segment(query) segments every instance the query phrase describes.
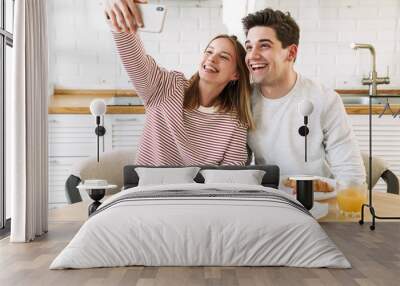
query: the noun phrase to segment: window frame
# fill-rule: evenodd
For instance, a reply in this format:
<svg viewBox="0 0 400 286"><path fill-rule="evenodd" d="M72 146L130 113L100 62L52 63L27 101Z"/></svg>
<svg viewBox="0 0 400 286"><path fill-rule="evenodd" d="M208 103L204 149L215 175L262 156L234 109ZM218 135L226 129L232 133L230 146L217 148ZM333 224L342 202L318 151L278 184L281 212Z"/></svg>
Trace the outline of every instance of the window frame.
<svg viewBox="0 0 400 286"><path fill-rule="evenodd" d="M0 71L0 140L0 237L10 232L10 219L6 219L6 209L5 168L5 130L6 126L5 109L6 78L6 46L13 48L13 34L6 30L6 17L11 15L6 15L6 0L0 0L1 9L0 11L1 15L0 28L0 64L1 62ZM13 15L10 17L14 17L15 0L11 0L13 5L12 10Z"/></svg>

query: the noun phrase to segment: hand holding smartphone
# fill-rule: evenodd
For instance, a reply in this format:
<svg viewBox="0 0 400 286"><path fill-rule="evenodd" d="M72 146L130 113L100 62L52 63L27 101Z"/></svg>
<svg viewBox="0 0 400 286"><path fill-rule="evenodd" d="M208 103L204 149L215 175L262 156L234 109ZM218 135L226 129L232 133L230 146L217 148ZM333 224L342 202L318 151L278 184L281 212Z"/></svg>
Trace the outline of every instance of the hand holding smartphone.
<svg viewBox="0 0 400 286"><path fill-rule="evenodd" d="M145 32L160 33L162 30L165 18L166 12L166 8L164 5L152 4L138 4L139 9L141 13L141 15L143 22L144 26L139 28L140 31Z"/></svg>
<svg viewBox="0 0 400 286"><path fill-rule="evenodd" d="M151 4L147 4L147 0L108 0L106 4L105 13L113 29L118 32L136 32L138 29L144 32L151 32L158 33L162 31L164 21L166 13L166 7L163 5Z"/></svg>

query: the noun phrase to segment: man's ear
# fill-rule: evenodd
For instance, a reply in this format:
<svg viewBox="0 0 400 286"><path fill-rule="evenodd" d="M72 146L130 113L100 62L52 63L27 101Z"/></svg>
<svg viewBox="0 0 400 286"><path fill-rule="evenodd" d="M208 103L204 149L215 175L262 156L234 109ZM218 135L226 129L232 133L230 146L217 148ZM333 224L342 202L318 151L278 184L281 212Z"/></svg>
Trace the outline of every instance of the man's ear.
<svg viewBox="0 0 400 286"><path fill-rule="evenodd" d="M298 49L297 45L293 44L292 45L288 47L288 60L292 61L294 62L297 56L297 53Z"/></svg>
<svg viewBox="0 0 400 286"><path fill-rule="evenodd" d="M235 73L232 78L231 80L235 80L234 81L239 79L239 77L240 79L239 72L235 72Z"/></svg>

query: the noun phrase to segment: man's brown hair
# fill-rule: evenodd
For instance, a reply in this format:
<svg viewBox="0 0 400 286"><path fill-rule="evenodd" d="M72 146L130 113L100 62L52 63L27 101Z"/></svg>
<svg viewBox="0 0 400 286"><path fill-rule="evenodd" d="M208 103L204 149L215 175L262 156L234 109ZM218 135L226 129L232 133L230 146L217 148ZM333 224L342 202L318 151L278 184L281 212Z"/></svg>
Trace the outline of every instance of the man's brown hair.
<svg viewBox="0 0 400 286"><path fill-rule="evenodd" d="M282 43L282 47L285 48L293 44L297 46L299 45L300 30L298 25L288 12L286 14L279 10L274 10L270 8L266 8L266 9L258 11L252 14L248 15L242 19L246 36L247 36L249 30L256 26L263 26L272 28L275 32L279 41Z"/></svg>

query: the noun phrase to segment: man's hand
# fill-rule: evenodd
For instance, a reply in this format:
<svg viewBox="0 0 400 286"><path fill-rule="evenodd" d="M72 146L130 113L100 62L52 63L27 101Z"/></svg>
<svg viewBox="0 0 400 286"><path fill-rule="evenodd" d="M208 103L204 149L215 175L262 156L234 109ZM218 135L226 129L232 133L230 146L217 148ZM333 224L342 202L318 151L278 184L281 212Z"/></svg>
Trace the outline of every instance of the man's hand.
<svg viewBox="0 0 400 286"><path fill-rule="evenodd" d="M136 3L147 3L147 0L107 0L105 4L105 13L107 18L110 22L113 29L118 32L131 32L135 33L139 27L143 27L143 23L141 15Z"/></svg>

